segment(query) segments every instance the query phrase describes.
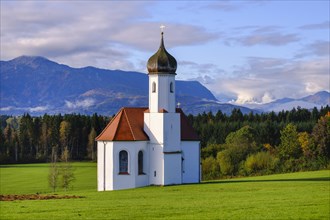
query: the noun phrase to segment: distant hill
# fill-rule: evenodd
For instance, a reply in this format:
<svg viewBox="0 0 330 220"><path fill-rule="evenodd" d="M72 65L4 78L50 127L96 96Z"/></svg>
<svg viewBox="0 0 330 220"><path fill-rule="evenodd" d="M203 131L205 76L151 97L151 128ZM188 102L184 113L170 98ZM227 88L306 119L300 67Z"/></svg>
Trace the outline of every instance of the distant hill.
<svg viewBox="0 0 330 220"><path fill-rule="evenodd" d="M326 91L322 91L302 98L297 99L287 98L280 99L269 103L257 105L247 105L247 107L261 111L269 112L270 111L278 112L284 110L291 110L295 108L299 107L307 109L312 109L315 107L319 109L323 106L329 105L330 107L330 93Z"/></svg>
<svg viewBox="0 0 330 220"><path fill-rule="evenodd" d="M1 69L1 75L0 114L20 115L27 112L33 115L65 113L72 113L91 114L96 113L104 115L110 115L115 114L122 106L138 106L136 107L148 106L148 78L147 74L136 72L130 72L118 70L109 70L92 67L78 68L74 68L54 62L42 57L22 56L9 61L0 61ZM223 104L219 103L212 93L197 81L176 81L176 100L180 103L180 107L188 114L190 113L195 114L211 111L215 112L220 110L228 114L235 108L240 108L243 113L247 113L251 111L250 109L229 104Z"/></svg>

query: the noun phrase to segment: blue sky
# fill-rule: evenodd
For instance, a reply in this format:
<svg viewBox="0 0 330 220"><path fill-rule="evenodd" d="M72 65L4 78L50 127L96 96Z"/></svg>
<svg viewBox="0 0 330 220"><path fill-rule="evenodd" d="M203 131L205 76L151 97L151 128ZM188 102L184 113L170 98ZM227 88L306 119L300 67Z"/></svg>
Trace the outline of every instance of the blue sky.
<svg viewBox="0 0 330 220"><path fill-rule="evenodd" d="M44 56L52 60L75 67L94 66L101 68L146 72L146 61L158 49L160 38L160 24L165 25L165 47L178 60L177 79L186 80L198 80L213 92L220 101L226 102L230 101L238 104L257 103L264 103L284 97L298 98L323 90L329 91L329 48L330 28L329 17L330 3L326 0L265 1L261 0L247 1L5 1L1 0L1 60L9 60L21 55L33 55Z"/></svg>

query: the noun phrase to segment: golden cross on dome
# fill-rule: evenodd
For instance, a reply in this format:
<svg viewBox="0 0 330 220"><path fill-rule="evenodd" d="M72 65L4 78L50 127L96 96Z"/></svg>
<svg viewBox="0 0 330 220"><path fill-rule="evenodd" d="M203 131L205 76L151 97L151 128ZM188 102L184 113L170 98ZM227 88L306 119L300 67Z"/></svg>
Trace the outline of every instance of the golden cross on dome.
<svg viewBox="0 0 330 220"><path fill-rule="evenodd" d="M162 33L163 33L165 26L163 25L160 26L161 32Z"/></svg>

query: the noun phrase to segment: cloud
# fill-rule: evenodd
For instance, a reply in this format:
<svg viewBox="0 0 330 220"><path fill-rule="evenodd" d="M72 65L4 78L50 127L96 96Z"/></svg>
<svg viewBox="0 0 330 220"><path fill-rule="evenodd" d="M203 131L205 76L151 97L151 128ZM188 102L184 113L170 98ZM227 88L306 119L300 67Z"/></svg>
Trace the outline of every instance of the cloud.
<svg viewBox="0 0 330 220"><path fill-rule="evenodd" d="M253 34L246 36L237 39L238 42L245 46L252 46L261 44L265 45L280 46L295 42L299 40L298 36L295 34L284 34L278 33L272 32L274 33L260 34Z"/></svg>
<svg viewBox="0 0 330 220"><path fill-rule="evenodd" d="M140 23L126 26L123 30L113 34L112 38L117 41L120 41L124 43L132 46L139 49L147 51L155 51L155 45L160 45L160 32L158 31L159 23L157 22L140 22ZM177 46L181 46L194 45L208 42L214 40L218 38L218 33L209 33L202 27L191 25L186 24L170 23L166 23L166 27L164 37L166 40L166 47L169 48ZM178 32L174 30L181 30Z"/></svg>
<svg viewBox="0 0 330 220"><path fill-rule="evenodd" d="M181 67L181 66L185 68L187 72L188 70L190 74L197 74L201 73L213 75L212 74L220 75L222 73L224 73L224 70L220 69L217 65L210 63L198 63L190 61L184 61L184 60L178 62L178 66Z"/></svg>
<svg viewBox="0 0 330 220"><path fill-rule="evenodd" d="M90 98L86 98L88 99L81 100L77 100L72 102L67 100L65 100L65 106L71 109L82 108L88 108L94 105L95 104L95 100Z"/></svg>
<svg viewBox="0 0 330 220"><path fill-rule="evenodd" d="M8 106L6 107L2 107L1 106L0 111L8 112L6 111L13 111L17 110L29 112L43 112L49 109L49 106L44 106L28 107L19 107L19 108L12 106Z"/></svg>
<svg viewBox="0 0 330 220"><path fill-rule="evenodd" d="M311 30L326 29L330 29L330 23L329 21L325 21L321 23L309 24L301 26L298 28L305 30Z"/></svg>
<svg viewBox="0 0 330 220"><path fill-rule="evenodd" d="M38 106L36 107L26 108L28 111L33 112L43 112L47 110L48 108L48 106Z"/></svg>
<svg viewBox="0 0 330 220"><path fill-rule="evenodd" d="M238 10L241 7L237 4L234 3L236 2L230 1L219 1L212 3L206 6L205 7L209 9L221 11L225 11L226 12Z"/></svg>
<svg viewBox="0 0 330 220"><path fill-rule="evenodd" d="M147 8L156 3L135 1L131 2L119 1L101 1L96 4L90 1L72 2L52 1L48 2L38 1L1 1L1 59L10 59L22 55L37 55L46 57L76 67L92 65L104 68L130 70L134 69L134 64L130 59L134 54L135 49L142 51L155 51L160 40L159 27L160 23L156 21L150 21L151 13ZM169 31L165 33L166 45L170 47L199 44L207 42L217 38L217 34L207 32L203 27L176 23L167 23L166 26Z"/></svg>
<svg viewBox="0 0 330 220"><path fill-rule="evenodd" d="M316 41L316 42L309 44L302 49L296 56L296 58L300 58L308 56L325 56L329 57L330 55L330 41Z"/></svg>
<svg viewBox="0 0 330 220"><path fill-rule="evenodd" d="M236 104L258 103L266 103L276 99L285 97L298 98L315 93L321 90L329 90L329 60L326 58L320 58L312 60L288 60L272 58L249 57L245 66L241 66L236 69L236 74L232 74L232 77L220 78L216 78L212 84L206 84L205 86L212 90L217 97L226 96L224 97L234 94L238 98L234 99Z"/></svg>
<svg viewBox="0 0 330 220"><path fill-rule="evenodd" d="M235 31L230 35L236 35L239 37L227 37L224 41L226 45L230 45L233 43L238 43L244 46L266 45L277 46L281 46L296 42L300 40L299 34L291 33L285 33L281 27L272 25L266 26L256 26L252 25L250 26L245 26L239 27L232 29Z"/></svg>

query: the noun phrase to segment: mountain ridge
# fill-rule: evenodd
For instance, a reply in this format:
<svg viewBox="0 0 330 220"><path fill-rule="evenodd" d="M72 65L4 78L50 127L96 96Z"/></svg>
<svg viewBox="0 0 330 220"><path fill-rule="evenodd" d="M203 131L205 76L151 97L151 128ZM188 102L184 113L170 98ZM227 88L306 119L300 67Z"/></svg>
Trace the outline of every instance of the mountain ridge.
<svg viewBox="0 0 330 220"><path fill-rule="evenodd" d="M326 91L320 91L310 95L300 98L295 99L293 98L284 98L273 101L269 103L252 105L244 105L250 108L255 110L268 112L272 111L277 112L284 110L291 110L295 108L299 107L307 109L311 109L315 107L319 109L323 106L330 105L330 93Z"/></svg>
<svg viewBox="0 0 330 220"><path fill-rule="evenodd" d="M59 64L46 58L38 56L21 56L8 61L1 61L1 95L0 93L1 103L0 114L9 114L18 115L27 112L35 115L64 113L72 113L91 114L95 113L106 115L110 115L115 114L122 106L133 107L131 106L142 107L148 106L148 74L131 71L113 70L102 69L90 66L79 68L74 68L64 64ZM241 108L242 112L246 113L251 111L250 109L228 104L221 104L209 90L197 81L184 81L176 80L176 100L181 103L181 108L187 113L197 114L206 111L216 111L224 109L226 113L230 113L234 108Z"/></svg>
<svg viewBox="0 0 330 220"><path fill-rule="evenodd" d="M0 61L1 69L1 75L0 114L18 115L28 113L34 115L66 113L72 113L91 114L96 113L104 115L111 115L116 113L122 106L133 107L144 107L148 106L148 75L144 73L129 71L103 69L91 66L74 68L64 64L60 64L40 56L21 56L8 61ZM211 111L215 113L219 110L226 114L230 114L234 108L239 108L243 113L256 112L290 110L294 107L299 107L310 109L314 107L320 108L321 106L330 105L329 92L323 91L298 99L284 98L266 104L248 105L240 106L228 103L221 103L216 98L207 88L197 81L186 81L176 80L176 101L181 104L180 107L188 114L197 114Z"/></svg>

